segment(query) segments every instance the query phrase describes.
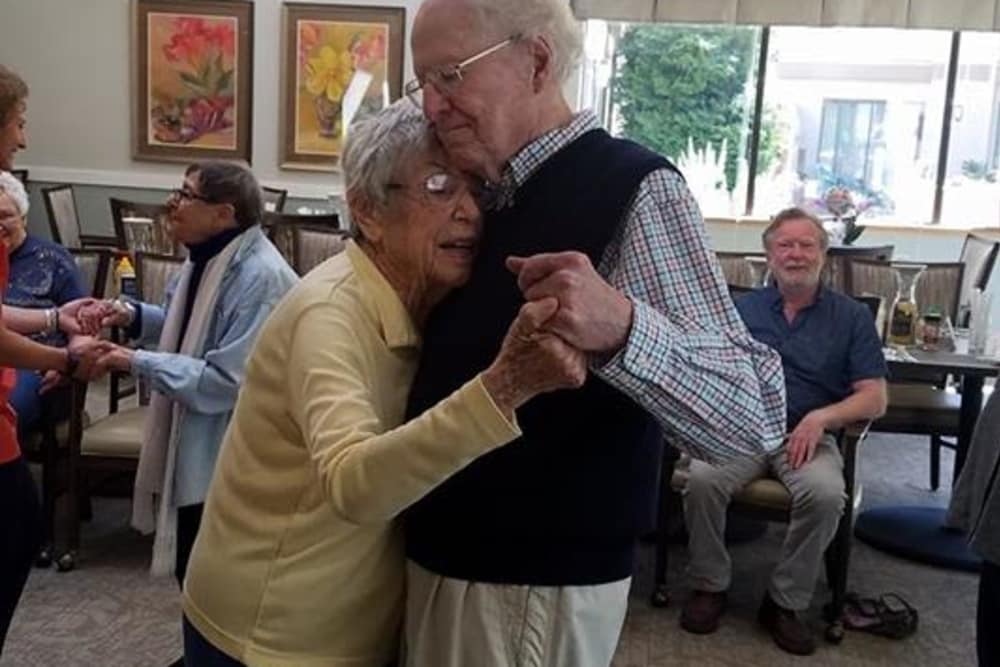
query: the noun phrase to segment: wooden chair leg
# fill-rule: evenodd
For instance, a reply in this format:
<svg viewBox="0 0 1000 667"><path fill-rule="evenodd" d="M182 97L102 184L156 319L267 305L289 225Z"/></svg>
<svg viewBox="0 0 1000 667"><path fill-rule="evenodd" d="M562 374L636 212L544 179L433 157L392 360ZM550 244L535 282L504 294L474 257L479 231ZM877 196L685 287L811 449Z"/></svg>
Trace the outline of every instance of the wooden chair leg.
<svg viewBox="0 0 1000 667"><path fill-rule="evenodd" d="M940 480L940 473L941 441L940 436L935 434L931 436L930 453L930 490L935 491L939 490Z"/></svg>
<svg viewBox="0 0 1000 667"><path fill-rule="evenodd" d="M831 600L824 610L824 615L828 623L825 635L826 640L831 643L839 643L844 638L844 629L842 618L847 590L847 577L851 551L852 529L852 522L849 509L847 514L842 517L835 535L825 554L825 559L828 583L831 590Z"/></svg>
<svg viewBox="0 0 1000 667"><path fill-rule="evenodd" d="M670 475L672 476L673 465L664 465L661 471L660 494L658 511L653 590L650 603L655 607L666 607L669 603L669 592L666 581L666 575L668 567L669 513ZM671 472L668 476L668 467Z"/></svg>

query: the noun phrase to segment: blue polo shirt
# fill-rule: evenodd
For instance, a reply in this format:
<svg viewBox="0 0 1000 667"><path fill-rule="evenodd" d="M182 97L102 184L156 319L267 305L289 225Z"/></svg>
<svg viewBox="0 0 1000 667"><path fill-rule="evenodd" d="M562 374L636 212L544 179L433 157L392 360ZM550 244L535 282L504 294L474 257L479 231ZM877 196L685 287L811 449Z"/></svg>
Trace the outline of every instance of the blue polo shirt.
<svg viewBox="0 0 1000 667"><path fill-rule="evenodd" d="M770 286L746 294L736 302L737 309L753 337L777 351L782 359L787 395L787 427L790 432L806 414L813 410L842 400L852 393L852 384L859 380L886 377L888 371L872 315L868 307L852 298L821 286L814 303L798 313L790 325L783 314L783 300L777 288Z"/></svg>

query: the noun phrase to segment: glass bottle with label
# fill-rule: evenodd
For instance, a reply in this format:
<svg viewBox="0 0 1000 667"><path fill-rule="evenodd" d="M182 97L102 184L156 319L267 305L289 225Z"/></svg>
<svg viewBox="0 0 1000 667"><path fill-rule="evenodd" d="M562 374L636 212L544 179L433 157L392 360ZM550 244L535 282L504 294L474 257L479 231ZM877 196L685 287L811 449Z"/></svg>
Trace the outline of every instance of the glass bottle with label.
<svg viewBox="0 0 1000 667"><path fill-rule="evenodd" d="M918 320L918 312L915 293L918 280L924 269L924 265L894 265L897 278L897 294L894 300L890 318L888 342L893 345L907 346L915 344L915 337Z"/></svg>

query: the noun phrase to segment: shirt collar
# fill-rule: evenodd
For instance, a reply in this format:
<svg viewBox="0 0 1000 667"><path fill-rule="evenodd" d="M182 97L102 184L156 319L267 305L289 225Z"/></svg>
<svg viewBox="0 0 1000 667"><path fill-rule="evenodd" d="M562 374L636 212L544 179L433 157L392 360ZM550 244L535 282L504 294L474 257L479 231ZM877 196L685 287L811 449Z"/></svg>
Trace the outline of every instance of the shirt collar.
<svg viewBox="0 0 1000 667"><path fill-rule="evenodd" d="M348 240L345 251L354 269L359 285L360 297L364 306L379 325L388 348L420 347L420 334L399 296L373 262L353 240Z"/></svg>
<svg viewBox="0 0 1000 667"><path fill-rule="evenodd" d="M542 165L556 153L577 139L585 133L601 127L593 111L585 110L574 115L568 124L549 131L532 140L517 152L505 165L499 183L487 184L487 208L498 209L513 205L516 193Z"/></svg>
<svg viewBox="0 0 1000 667"><path fill-rule="evenodd" d="M781 312L783 308L783 298L780 292L776 286L772 284L764 288L765 297L771 309L777 312ZM810 309L820 304L824 299L828 289L824 284L820 283L813 303L807 306L802 310Z"/></svg>

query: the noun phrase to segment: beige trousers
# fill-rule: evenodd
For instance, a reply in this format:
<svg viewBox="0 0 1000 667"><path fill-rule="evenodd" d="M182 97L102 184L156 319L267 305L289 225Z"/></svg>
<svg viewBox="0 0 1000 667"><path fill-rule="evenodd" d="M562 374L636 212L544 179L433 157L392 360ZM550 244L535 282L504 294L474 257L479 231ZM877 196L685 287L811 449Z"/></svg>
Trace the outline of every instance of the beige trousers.
<svg viewBox="0 0 1000 667"><path fill-rule="evenodd" d="M600 585L560 587L486 584L438 576L409 560L407 567L407 597L402 666L408 667L608 667L612 659L625 617L630 579Z"/></svg>
<svg viewBox="0 0 1000 667"><path fill-rule="evenodd" d="M788 463L785 445L772 453L733 460L722 467L692 459L689 477L683 494L685 518L689 535L689 573L694 589L712 592L725 591L730 587L731 561L724 540L727 507L733 495L751 481L770 471L786 486L792 497L790 520L768 590L773 600L785 609L802 610L808 608L823 560L824 551L835 534L846 500L842 458L833 435L825 434L810 462L794 471Z"/></svg>

